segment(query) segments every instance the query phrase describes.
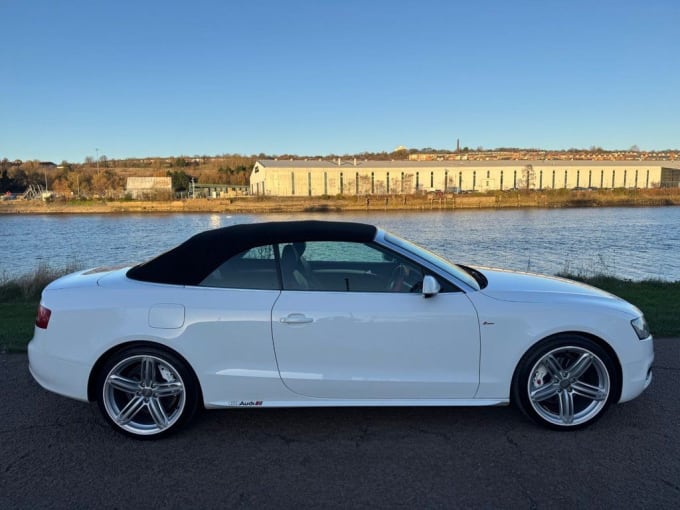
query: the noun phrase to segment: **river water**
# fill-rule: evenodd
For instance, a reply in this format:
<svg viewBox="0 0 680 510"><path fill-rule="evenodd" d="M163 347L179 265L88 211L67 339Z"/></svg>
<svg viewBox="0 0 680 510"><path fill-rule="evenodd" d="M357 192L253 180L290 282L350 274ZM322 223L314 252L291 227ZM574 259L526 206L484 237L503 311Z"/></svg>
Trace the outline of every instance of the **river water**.
<svg viewBox="0 0 680 510"><path fill-rule="evenodd" d="M138 215L17 215L0 217L0 278L13 278L32 271L42 263L57 268L68 266L88 267L113 264L131 264L145 260L178 244L190 236L201 231L239 223L296 219L331 219L373 223L424 246L455 262L498 267L549 274L566 271L586 274L603 273L635 280L649 279L680 280L680 207L644 208L518 209L410 212L406 213L381 212L316 214L310 213L263 215L192 214Z"/></svg>

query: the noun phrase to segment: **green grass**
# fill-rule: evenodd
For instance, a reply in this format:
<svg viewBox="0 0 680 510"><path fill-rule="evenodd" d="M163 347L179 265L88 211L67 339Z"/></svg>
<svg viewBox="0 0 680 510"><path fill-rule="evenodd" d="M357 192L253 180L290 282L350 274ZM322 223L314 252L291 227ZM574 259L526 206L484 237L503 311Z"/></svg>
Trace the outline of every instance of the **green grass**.
<svg viewBox="0 0 680 510"><path fill-rule="evenodd" d="M25 301L22 300L13 302L0 302L0 319L2 326L0 329L0 352L25 352L27 345L33 334L34 325L38 304L38 300L32 301Z"/></svg>
<svg viewBox="0 0 680 510"><path fill-rule="evenodd" d="M34 323L41 292L45 285L59 276L75 270L73 267L56 270L41 265L34 273L15 280L0 279L0 352L24 352L33 334ZM587 283L612 293L634 304L643 311L650 325L653 334L658 337L680 337L680 314L678 306L680 302L680 282L667 282L651 280L638 282L628 281L606 276L585 277L580 275L563 275L569 278Z"/></svg>

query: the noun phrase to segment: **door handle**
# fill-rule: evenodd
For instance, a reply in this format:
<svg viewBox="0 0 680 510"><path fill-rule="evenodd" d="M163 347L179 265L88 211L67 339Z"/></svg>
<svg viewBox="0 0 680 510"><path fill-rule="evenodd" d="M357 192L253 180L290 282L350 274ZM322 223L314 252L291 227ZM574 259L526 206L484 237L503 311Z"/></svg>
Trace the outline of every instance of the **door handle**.
<svg viewBox="0 0 680 510"><path fill-rule="evenodd" d="M286 324L302 324L309 323L313 322L313 318L305 316L304 314L298 313L292 313L287 316L280 319L280 322Z"/></svg>

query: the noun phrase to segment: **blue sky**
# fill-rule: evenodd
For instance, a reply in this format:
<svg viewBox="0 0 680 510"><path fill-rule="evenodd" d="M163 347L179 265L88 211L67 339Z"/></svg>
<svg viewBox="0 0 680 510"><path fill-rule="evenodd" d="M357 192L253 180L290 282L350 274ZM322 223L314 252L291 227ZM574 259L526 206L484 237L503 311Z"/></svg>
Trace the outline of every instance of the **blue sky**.
<svg viewBox="0 0 680 510"><path fill-rule="evenodd" d="M647 151L680 147L680 3L675 0L529 1L370 1L256 1L0 0L0 70L0 158L81 161L97 152L111 158L231 153L324 155L393 150L396 146L454 148L459 138L462 146L490 148L512 146L560 149L596 146L627 149L634 144Z"/></svg>

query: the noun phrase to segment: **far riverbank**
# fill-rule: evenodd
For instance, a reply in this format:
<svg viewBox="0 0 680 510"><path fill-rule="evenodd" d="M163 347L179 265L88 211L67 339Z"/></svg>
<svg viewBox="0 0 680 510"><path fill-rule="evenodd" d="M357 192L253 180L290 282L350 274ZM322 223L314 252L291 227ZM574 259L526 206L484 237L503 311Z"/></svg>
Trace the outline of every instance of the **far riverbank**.
<svg viewBox="0 0 680 510"><path fill-rule="evenodd" d="M593 190L575 191L561 190L537 192L499 192L492 194L448 194L368 196L300 197L262 197L255 196L207 199L190 199L166 201L118 200L99 200L77 201L58 200L47 202L36 200L8 200L0 202L0 214L100 214L151 213L208 213L257 214L311 212L375 211L417 211L475 209L603 207L632 207L675 206L680 205L680 189L658 189Z"/></svg>

